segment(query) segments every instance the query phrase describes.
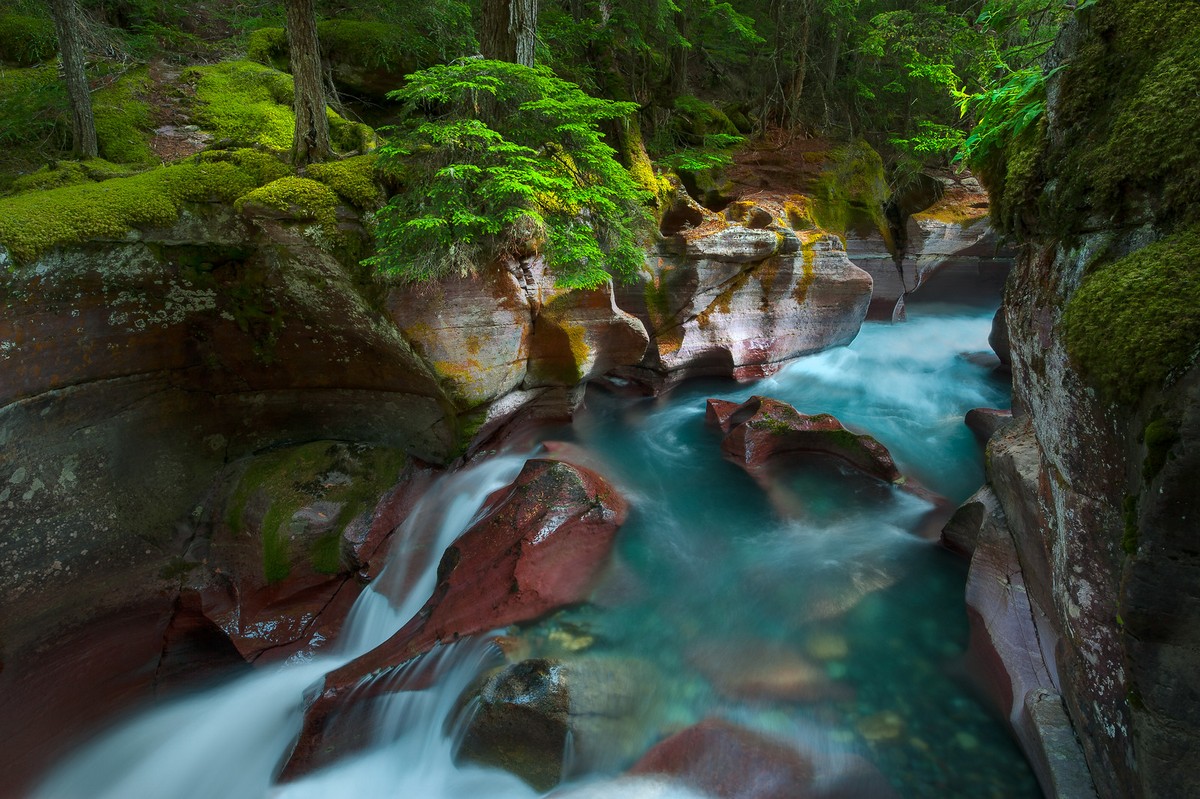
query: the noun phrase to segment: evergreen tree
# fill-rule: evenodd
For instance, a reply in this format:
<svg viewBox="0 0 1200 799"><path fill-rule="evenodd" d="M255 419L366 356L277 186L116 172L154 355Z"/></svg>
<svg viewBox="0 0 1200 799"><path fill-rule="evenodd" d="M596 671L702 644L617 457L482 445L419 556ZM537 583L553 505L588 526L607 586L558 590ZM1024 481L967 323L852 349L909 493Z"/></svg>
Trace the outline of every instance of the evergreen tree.
<svg viewBox="0 0 1200 799"><path fill-rule="evenodd" d="M480 39L480 49L485 58L515 63L528 67L533 67L537 28L538 10L538 0L483 0Z"/></svg>

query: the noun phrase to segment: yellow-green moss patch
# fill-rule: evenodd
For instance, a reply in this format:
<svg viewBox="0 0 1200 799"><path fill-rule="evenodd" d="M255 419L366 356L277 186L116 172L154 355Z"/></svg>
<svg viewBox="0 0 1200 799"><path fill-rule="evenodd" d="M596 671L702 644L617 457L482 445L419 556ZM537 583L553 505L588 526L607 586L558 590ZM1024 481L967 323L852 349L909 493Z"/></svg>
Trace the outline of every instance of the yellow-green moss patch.
<svg viewBox="0 0 1200 799"><path fill-rule="evenodd" d="M165 227L176 222L186 202L230 202L259 185L258 175L231 160L190 162L151 170L134 176L22 194L0 200L0 242L18 262L29 262L56 247L79 243L96 238L119 238L135 227Z"/></svg>
<svg viewBox="0 0 1200 799"><path fill-rule="evenodd" d="M306 171L306 176L322 183L335 191L349 202L363 210L375 210L382 204L383 197L380 185L376 182L374 169L377 156L369 154L336 161L310 165Z"/></svg>
<svg viewBox="0 0 1200 799"><path fill-rule="evenodd" d="M336 234L336 209L339 202L337 193L327 185L311 179L288 175L249 192L237 200L235 207L240 213L248 203L284 212L291 215L319 222L328 235Z"/></svg>
<svg viewBox="0 0 1200 799"><path fill-rule="evenodd" d="M97 182L120 177L130 177L139 171L138 167L123 166L99 158L82 161L55 161L29 174L19 177L12 182L13 193L46 190L84 183Z"/></svg>
<svg viewBox="0 0 1200 799"><path fill-rule="evenodd" d="M153 126L149 105L141 98L150 84L147 69L139 69L122 76L108 86L94 92L92 96L98 142L101 157L115 163L130 164L149 164L158 161L148 145Z"/></svg>
<svg viewBox="0 0 1200 799"><path fill-rule="evenodd" d="M246 61L235 61L188 69L184 78L195 82L196 104L194 111L197 122L219 140L227 139L244 146L263 146L279 151L291 150L295 119L292 109L293 97L293 83L290 76L269 67Z"/></svg>

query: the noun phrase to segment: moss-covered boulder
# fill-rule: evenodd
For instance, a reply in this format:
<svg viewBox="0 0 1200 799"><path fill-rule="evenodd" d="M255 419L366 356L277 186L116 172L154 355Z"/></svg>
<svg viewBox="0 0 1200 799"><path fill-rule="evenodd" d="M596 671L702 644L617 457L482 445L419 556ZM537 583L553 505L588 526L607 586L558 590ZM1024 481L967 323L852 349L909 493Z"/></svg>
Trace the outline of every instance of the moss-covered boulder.
<svg viewBox="0 0 1200 799"><path fill-rule="evenodd" d="M377 506L395 490L408 460L402 449L328 441L318 441L262 453L235 464L216 482L223 497L204 513L213 533L194 542L180 562L185 588L199 592L203 613L226 634L246 660L253 661L266 654L274 658L328 640L344 614L359 592L353 574L368 567L382 543L381 536L368 536Z"/></svg>

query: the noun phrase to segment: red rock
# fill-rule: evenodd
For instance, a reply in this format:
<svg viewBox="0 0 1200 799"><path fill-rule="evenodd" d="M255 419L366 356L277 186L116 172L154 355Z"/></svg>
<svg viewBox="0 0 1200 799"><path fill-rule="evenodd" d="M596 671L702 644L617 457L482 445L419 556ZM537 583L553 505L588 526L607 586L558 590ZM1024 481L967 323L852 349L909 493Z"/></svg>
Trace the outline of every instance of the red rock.
<svg viewBox="0 0 1200 799"><path fill-rule="evenodd" d="M727 401L709 400L707 418L715 422L726 434L722 442L722 450L730 458L752 472L783 456L816 453L830 455L848 463L864 473L890 483L902 483L905 479L899 471L886 448L871 436L855 434L848 430L833 416L825 414L811 416L800 413L786 403L755 395L741 405L732 408Z"/></svg>
<svg viewBox="0 0 1200 799"><path fill-rule="evenodd" d="M629 772L636 775L664 775L672 777L699 791L720 799L804 799L817 796L812 786L816 771L812 760L793 748L722 720L710 719L674 735L652 748Z"/></svg>
<svg viewBox="0 0 1200 799"><path fill-rule="evenodd" d="M552 609L585 600L607 561L615 535L627 512L627 503L602 477L584 469L558 462L536 459L528 461L515 482L489 498L484 517L448 548L440 564L437 587L421 611L387 642L326 676L320 692L306 711L304 730L285 772L290 778L304 773L331 751L324 735L327 718L363 680L400 666L441 643L539 617ZM355 701L365 699L384 689L378 682L354 692Z"/></svg>

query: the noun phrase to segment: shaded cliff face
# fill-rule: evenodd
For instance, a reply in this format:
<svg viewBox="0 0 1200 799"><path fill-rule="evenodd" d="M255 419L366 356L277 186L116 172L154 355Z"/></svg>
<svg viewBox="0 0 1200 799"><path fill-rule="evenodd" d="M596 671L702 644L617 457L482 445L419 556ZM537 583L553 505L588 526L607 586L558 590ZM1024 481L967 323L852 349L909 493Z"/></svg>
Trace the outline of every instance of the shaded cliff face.
<svg viewBox="0 0 1200 799"><path fill-rule="evenodd" d="M1034 456L1019 480L1009 458L993 458L990 475L1010 520L1018 516L1033 534L1014 535L1031 601L1049 618L1057 646L1057 679L1088 759L1097 791L1103 797L1192 795L1190 765L1200 747L1200 592L1194 522L1198 508L1197 373L1193 363L1200 336L1195 303L1200 252L1193 227L1200 214L1195 162L1180 159L1197 147L1193 132L1200 64L1195 45L1200 28L1190 4L1100 0L1065 30L1053 58L1064 67L1048 83L1048 122L1032 140L1018 144L1028 157L1010 158L1004 174L991 175L1007 225L1027 240L1004 301L1012 349L1015 402L1028 412Z"/></svg>

